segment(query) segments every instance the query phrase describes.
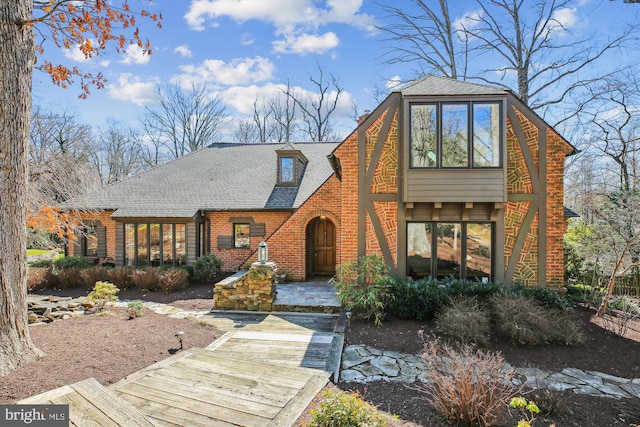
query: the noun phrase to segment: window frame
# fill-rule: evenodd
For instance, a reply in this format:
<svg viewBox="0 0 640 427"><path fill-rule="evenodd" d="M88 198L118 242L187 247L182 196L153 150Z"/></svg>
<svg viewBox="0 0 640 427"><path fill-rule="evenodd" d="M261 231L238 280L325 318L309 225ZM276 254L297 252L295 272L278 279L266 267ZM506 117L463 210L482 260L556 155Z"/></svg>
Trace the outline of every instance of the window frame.
<svg viewBox="0 0 640 427"><path fill-rule="evenodd" d="M498 99L480 99L464 101L459 100L419 101L408 101L407 123L408 139L408 168L415 170L460 170L471 169L475 170L490 169L503 169L503 160L505 120L503 116L503 101ZM445 126L443 111L443 107L462 105L466 106L466 164L462 166L443 166L443 134ZM498 121L498 152L494 153L493 157L497 157L497 165L490 165L476 166L475 158L476 154L475 110L476 105L494 105L498 107L497 113ZM435 114L435 165L414 165L414 146L413 142L414 134L414 110L415 106L430 106L434 108Z"/></svg>
<svg viewBox="0 0 640 427"><path fill-rule="evenodd" d="M186 264L187 234L187 222L124 222L122 234L123 238L123 245L122 249L123 255L124 265L136 268L142 266L146 267L150 266L154 267L168 265L176 267ZM184 253L184 262L179 262L176 252L176 227L180 225L184 226ZM151 225L159 225L159 231L160 237L158 258L151 259ZM165 262L165 244L164 235L166 226L170 226L170 230L166 230L171 233L171 263ZM144 228L146 252L146 262L143 266L139 261L140 245L139 238L139 234ZM133 238L133 242L129 242L127 234L129 232ZM128 244L131 253L128 253Z"/></svg>
<svg viewBox="0 0 640 427"><path fill-rule="evenodd" d="M233 249L251 249L251 231L250 233L251 223L233 223L232 233L233 239ZM247 226L247 231L246 236L242 236L243 239L247 239L247 245L238 246L238 241L237 228L235 228L239 226Z"/></svg>
<svg viewBox="0 0 640 427"><path fill-rule="evenodd" d="M405 233L407 245L405 255L407 260L405 276L411 277L410 272L411 266L409 260L409 228L410 224L429 224L432 238L430 243L429 276L424 276L436 280L443 280L438 278L438 244L437 239L432 237L437 235L438 224L461 224L460 239L460 272L459 279L464 280L468 280L467 252L468 230L468 225L473 224L491 225L490 236L491 241L490 248L490 268L488 281L491 282L495 279L496 260L496 223L492 221L462 221L458 220L422 221L416 220L414 221L407 221L405 227Z"/></svg>
<svg viewBox="0 0 640 427"><path fill-rule="evenodd" d="M82 256L89 258L97 258L99 251L99 244L97 228L96 226L85 226L83 231L82 240ZM94 236L95 240L95 253L89 253L89 237L90 235Z"/></svg>

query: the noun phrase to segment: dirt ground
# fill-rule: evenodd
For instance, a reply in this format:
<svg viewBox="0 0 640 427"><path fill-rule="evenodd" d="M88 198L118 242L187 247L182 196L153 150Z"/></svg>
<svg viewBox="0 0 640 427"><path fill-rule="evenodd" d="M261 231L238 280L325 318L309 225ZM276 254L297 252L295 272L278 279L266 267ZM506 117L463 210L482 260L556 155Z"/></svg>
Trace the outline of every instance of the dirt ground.
<svg viewBox="0 0 640 427"><path fill-rule="evenodd" d="M174 332L184 331L184 348L206 346L222 335L221 331L183 319L174 319L145 310L144 316L129 321L124 310L112 308L109 315L90 315L31 327L32 338L38 347L46 353L44 357L0 379L0 403L7 403L89 377L94 377L104 385L112 384L132 373L175 353L180 348ZM515 366L529 366L554 371L569 367L597 371L628 378L640 378L640 323L632 324L626 339L613 334L591 320L593 312L584 308L575 308L575 320L582 325L587 341L586 345L578 347L553 346L521 347L502 342L492 342L490 349L500 351L507 362ZM550 399L560 401L558 413L546 417L540 416L534 425L547 426L553 422L558 426L607 427L628 427L640 424L640 399L630 400L605 399L578 395L570 393L554 393ZM398 425L446 426L446 422L433 410L423 395L407 385L382 382L363 385L339 383L338 388L358 391L375 406L398 417ZM381 349L420 354L422 346L418 330L431 331L433 326L428 322L387 319L380 328L361 320L353 320L345 335L346 344L365 344ZM204 284L173 294L152 292L144 294L131 290L120 292L119 299L138 299L167 303L189 310L209 310L212 306L212 287ZM499 427L514 427L518 418L506 410ZM87 295L83 290L66 290L43 293L70 296Z"/></svg>

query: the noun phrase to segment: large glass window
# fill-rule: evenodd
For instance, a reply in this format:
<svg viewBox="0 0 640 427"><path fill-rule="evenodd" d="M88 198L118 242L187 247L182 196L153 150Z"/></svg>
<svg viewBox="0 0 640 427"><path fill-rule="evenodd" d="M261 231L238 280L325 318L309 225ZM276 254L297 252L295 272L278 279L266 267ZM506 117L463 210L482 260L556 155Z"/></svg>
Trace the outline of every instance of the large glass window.
<svg viewBox="0 0 640 427"><path fill-rule="evenodd" d="M457 102L455 103L427 103L410 105L410 168L469 168L500 167L501 104L497 102Z"/></svg>
<svg viewBox="0 0 640 427"><path fill-rule="evenodd" d="M83 250L83 256L88 257L98 257L98 240L97 231L95 227L87 227L84 232L82 248Z"/></svg>
<svg viewBox="0 0 640 427"><path fill-rule="evenodd" d="M294 168L294 161L293 157L280 157L280 183L295 183Z"/></svg>
<svg viewBox="0 0 640 427"><path fill-rule="evenodd" d="M469 280L490 281L492 276L493 228L492 223L450 222L412 222L407 224L407 275L417 279L431 277L440 280L450 277Z"/></svg>
<svg viewBox="0 0 640 427"><path fill-rule="evenodd" d="M124 253L125 265L137 267L169 265L177 266L186 264L186 224L181 223L177 224L141 223L136 224L124 224Z"/></svg>
<svg viewBox="0 0 640 427"><path fill-rule="evenodd" d="M234 224L234 248L250 248L250 224Z"/></svg>

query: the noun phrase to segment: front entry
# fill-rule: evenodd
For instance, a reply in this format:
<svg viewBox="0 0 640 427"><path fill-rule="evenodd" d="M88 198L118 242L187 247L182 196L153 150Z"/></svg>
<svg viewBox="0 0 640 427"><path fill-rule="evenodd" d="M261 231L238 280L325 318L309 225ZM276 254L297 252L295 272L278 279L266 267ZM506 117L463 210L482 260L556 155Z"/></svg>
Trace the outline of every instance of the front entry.
<svg viewBox="0 0 640 427"><path fill-rule="evenodd" d="M325 217L316 217L307 226L306 234L307 248L307 276L320 275L334 275L336 264L336 242L335 227L333 223Z"/></svg>

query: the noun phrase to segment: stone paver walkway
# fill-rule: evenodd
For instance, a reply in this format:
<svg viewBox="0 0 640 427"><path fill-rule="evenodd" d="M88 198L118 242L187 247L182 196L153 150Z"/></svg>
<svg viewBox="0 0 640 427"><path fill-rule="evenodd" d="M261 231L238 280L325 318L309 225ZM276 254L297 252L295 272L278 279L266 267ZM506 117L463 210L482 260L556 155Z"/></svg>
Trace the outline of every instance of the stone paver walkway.
<svg viewBox="0 0 640 427"><path fill-rule="evenodd" d="M425 365L420 356L389 351L384 351L363 345L350 345L343 350L340 381L365 383L376 381L404 382L409 383L417 381L426 382L424 374ZM546 388L556 390L571 390L576 393L609 398L640 398L640 378L630 379L622 378L594 371L584 371L574 368L567 368L559 372L547 372L534 368L514 368L517 380L520 384L525 381L530 385L534 385L538 388Z"/></svg>

